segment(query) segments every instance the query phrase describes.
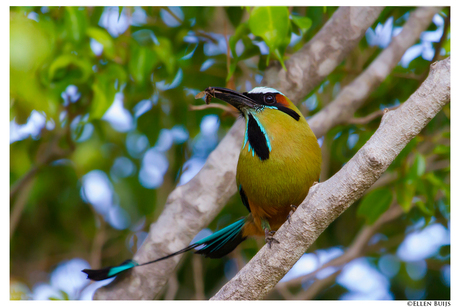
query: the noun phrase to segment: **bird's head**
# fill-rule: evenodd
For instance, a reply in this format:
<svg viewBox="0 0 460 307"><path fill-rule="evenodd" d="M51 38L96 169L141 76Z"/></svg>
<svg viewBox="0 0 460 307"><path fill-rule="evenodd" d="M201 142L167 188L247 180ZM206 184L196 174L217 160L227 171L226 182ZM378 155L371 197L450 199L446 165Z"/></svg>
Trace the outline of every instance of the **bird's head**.
<svg viewBox="0 0 460 307"><path fill-rule="evenodd" d="M236 108L245 116L249 114L260 113L267 109L272 109L277 110L291 116L294 120L298 121L300 117L299 111L287 97L279 91L275 89L267 87L257 87L248 92L240 93L226 88L214 87L210 87L205 90L206 95L216 98L228 103Z"/></svg>
<svg viewBox="0 0 460 307"><path fill-rule="evenodd" d="M282 152L281 148L286 148L286 146L295 143L300 143L296 140L310 137L311 135L316 142L314 135L303 116L294 104L282 93L275 89L267 87L257 87L248 92L240 93L229 89L216 87L210 87L196 96L196 98L201 98L205 93L207 102L213 97L228 103L239 110L246 120L246 128L242 151L248 155L257 156L262 161L267 161L272 154L273 147L278 147L278 152ZM247 151L243 150L247 146Z"/></svg>

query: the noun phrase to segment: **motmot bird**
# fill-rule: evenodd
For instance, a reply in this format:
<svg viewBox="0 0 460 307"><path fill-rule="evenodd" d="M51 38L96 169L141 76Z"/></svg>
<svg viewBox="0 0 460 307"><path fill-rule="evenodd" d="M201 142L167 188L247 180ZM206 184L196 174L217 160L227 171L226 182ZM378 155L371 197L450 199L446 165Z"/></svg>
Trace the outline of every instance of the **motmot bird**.
<svg viewBox="0 0 460 307"><path fill-rule="evenodd" d="M196 248L203 247L194 252L212 258L221 258L235 249L242 241L251 236L265 236L265 240L269 245L280 242L273 238L274 233L290 216L292 212L306 197L311 186L319 180L321 161L321 151L315 135L297 107L280 91L267 87L257 87L248 92L240 93L226 88L210 87L196 97L200 98L206 95L206 102L215 97L234 106L245 119L245 134L237 166L236 178L237 188L243 204L249 212L247 216L203 239L191 244L183 249L155 260L141 264L133 260L127 260L118 266L95 270L83 269L91 280L103 280L135 267L149 264L163 260Z"/></svg>

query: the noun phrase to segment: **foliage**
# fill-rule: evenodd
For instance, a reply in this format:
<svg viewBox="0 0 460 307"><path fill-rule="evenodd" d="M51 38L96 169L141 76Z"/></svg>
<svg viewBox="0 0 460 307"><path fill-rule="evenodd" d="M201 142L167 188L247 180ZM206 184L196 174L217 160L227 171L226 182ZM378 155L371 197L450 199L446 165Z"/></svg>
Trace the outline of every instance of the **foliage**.
<svg viewBox="0 0 460 307"><path fill-rule="evenodd" d="M84 259L93 267L112 265L132 257L145 236L150 224L160 215L168 195L175 187L193 176L233 122L233 116L219 109L189 110L196 94L209 86L233 87L242 92L258 85L267 66L277 61L281 64L310 40L324 25L337 8L326 7L265 7L251 8L229 7L87 7L11 7L10 12L10 96L11 266L11 299L37 298L37 283L49 283L54 292L45 298L56 299L76 299L84 297L86 282L74 293L57 282L53 275L64 261L76 258ZM411 273L412 262L401 258L399 252L406 233L416 233L437 223L448 229L450 216L450 106L446 108L404 149L385 174L389 179L384 186L370 191L327 229L308 252L318 254L331 247L343 248L349 246L362 226L372 224L395 202L406 211L396 222L385 225L376 239L380 249L369 252L367 259L372 267L388 278L391 284L387 290L397 299L449 299L450 284L443 276L449 271L450 255L449 244L444 244L432 254L417 260L425 265L425 274L417 279ZM209 298L240 268L239 263L247 262L264 243L259 240L247 240L231 255L218 261L187 254L175 277L179 284L175 299ZM333 100L339 90L362 72L382 50L363 39L355 49L319 87L297 104L305 116L312 116ZM430 61L419 56L406 68L399 65L385 81L368 97L367 102L354 116L361 117L404 101L416 90L428 72ZM327 152L321 180L325 181L348 161L378 128L379 119L363 124L346 124L331 129L321 141ZM213 232L247 213L235 195L209 227ZM412 8L385 8L373 28L393 17L395 27L401 27ZM350 290L336 282L317 296L322 299L338 299ZM442 57L450 53L450 35L429 45ZM382 264L391 255L401 267L391 277ZM198 293L195 287L196 270L202 271L204 292ZM273 292L269 298L280 298L279 292Z"/></svg>

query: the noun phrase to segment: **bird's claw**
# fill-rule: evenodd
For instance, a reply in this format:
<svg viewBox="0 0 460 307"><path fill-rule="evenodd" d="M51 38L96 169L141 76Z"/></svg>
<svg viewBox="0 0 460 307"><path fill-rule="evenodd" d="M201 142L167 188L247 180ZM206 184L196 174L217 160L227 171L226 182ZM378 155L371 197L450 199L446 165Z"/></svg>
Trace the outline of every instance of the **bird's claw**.
<svg viewBox="0 0 460 307"><path fill-rule="evenodd" d="M280 242L274 238L273 237L276 232L277 231L270 231L267 229L265 229L265 241L268 245L270 249L271 248L271 244L274 243L275 243L279 244Z"/></svg>
<svg viewBox="0 0 460 307"><path fill-rule="evenodd" d="M291 221L291 217L296 210L297 208L297 206L291 204L290 207L291 207L291 211L289 213L287 217L287 221L288 221L290 225Z"/></svg>

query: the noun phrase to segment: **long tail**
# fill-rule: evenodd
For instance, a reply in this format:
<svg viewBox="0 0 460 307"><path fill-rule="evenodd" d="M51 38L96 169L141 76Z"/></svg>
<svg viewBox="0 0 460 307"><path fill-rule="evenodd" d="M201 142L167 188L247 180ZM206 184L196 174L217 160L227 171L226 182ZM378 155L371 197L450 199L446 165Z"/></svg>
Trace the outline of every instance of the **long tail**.
<svg viewBox="0 0 460 307"><path fill-rule="evenodd" d="M192 244L181 250L155 260L140 264L133 260L127 260L117 266L109 267L97 270L84 269L82 272L86 273L88 279L99 281L114 277L123 272L132 269L133 267L146 265L170 258L171 257L184 253L198 247L203 246L203 247L194 253L206 255L204 257L215 258L220 258L226 255L235 249L235 247L247 238L242 236L242 229L247 219L243 218L232 224L218 231L211 235Z"/></svg>

